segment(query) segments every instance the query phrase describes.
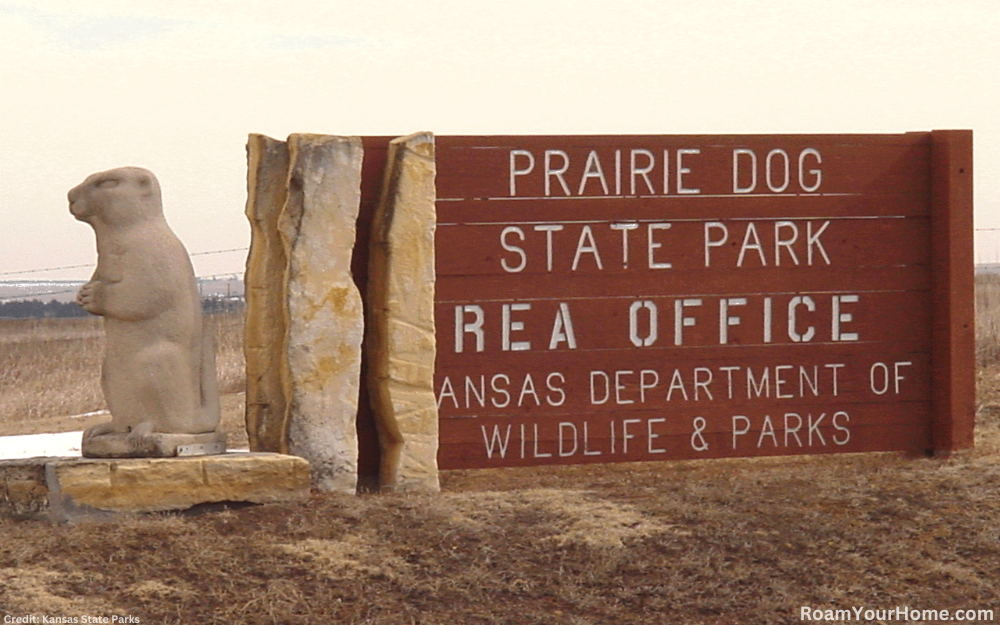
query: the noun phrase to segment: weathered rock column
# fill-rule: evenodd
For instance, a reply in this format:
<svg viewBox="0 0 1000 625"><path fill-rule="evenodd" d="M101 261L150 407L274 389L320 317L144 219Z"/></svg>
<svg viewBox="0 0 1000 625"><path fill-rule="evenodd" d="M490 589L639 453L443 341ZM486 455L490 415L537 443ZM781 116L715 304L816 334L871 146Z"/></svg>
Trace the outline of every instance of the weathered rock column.
<svg viewBox="0 0 1000 625"><path fill-rule="evenodd" d="M246 423L251 450L287 453L289 375L285 356L286 334L288 325L285 292L285 278L288 261L278 228L278 219L286 201L289 158L287 143L257 134L251 134L247 144L248 166L248 197L246 213L251 225L251 241L245 276L246 320L244 348L247 368Z"/></svg>
<svg viewBox="0 0 1000 625"><path fill-rule="evenodd" d="M434 239L436 225L434 136L429 133L419 133L393 140L390 144L381 197L372 224L367 297L369 320L365 348L368 365L368 386L379 434L381 453L380 482L383 489L439 489L437 464L438 434L438 415L433 386L436 347L434 317L434 286L435 282Z"/></svg>
<svg viewBox="0 0 1000 625"><path fill-rule="evenodd" d="M252 135L248 147L250 170L247 214L260 241L249 257L246 279L249 292L258 287L272 291L265 296L260 292L248 301L248 366L247 419L253 449L272 449L303 457L311 463L314 484L322 490L354 493L356 488L358 447L355 425L360 384L361 345L364 331L363 304L350 270L360 203L362 144L357 137L293 134L287 141L287 177L279 184L282 153L277 141ZM275 244L275 233L280 241L280 251ZM275 208L283 196L280 212Z"/></svg>

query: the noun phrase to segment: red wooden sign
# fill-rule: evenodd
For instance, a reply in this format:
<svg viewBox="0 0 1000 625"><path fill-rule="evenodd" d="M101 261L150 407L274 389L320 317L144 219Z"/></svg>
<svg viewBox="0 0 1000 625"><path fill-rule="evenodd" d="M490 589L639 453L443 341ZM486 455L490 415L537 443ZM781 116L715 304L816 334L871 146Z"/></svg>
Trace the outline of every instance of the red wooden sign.
<svg viewBox="0 0 1000 625"><path fill-rule="evenodd" d="M972 276L971 131L939 131L901 135L437 137L437 389L440 417L440 467L444 469L549 464L898 450L945 451L972 446L974 401Z"/></svg>

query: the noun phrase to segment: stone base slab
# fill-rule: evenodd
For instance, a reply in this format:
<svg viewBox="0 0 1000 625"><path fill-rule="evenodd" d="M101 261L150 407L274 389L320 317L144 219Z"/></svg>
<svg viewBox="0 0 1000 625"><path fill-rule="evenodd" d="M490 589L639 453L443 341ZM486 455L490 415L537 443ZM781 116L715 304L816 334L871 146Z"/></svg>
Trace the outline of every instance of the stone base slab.
<svg viewBox="0 0 1000 625"><path fill-rule="evenodd" d="M309 462L299 457L270 453L229 453L219 455L170 458L103 459L49 457L0 461L0 514L38 517L70 522L109 519L121 514L184 510L200 504L228 502L272 503L298 503L309 499L311 479Z"/></svg>
<svg viewBox="0 0 1000 625"><path fill-rule="evenodd" d="M111 433L83 438L81 446L82 456L86 458L167 458L183 456L195 456L221 454L226 451L226 435L222 431L199 434L185 434L153 433L142 437L131 433Z"/></svg>

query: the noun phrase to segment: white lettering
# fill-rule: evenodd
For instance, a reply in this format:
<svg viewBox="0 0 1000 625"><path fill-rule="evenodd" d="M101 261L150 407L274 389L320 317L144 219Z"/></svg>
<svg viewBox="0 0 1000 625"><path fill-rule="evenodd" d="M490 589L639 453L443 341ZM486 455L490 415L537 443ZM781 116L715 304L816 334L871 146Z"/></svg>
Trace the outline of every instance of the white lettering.
<svg viewBox="0 0 1000 625"><path fill-rule="evenodd" d="M756 155L752 150L744 148L738 148L733 150L733 194L751 193L755 190L757 183L757 160ZM750 157L750 183L746 186L740 186L739 182L740 164L741 157Z"/></svg>
<svg viewBox="0 0 1000 625"><path fill-rule="evenodd" d="M494 454L498 451L501 459L505 459L510 437L511 425L507 425L506 432L501 440L500 426L494 424L493 429L492 436L488 435L486 426L481 426L488 459L492 459Z"/></svg>
<svg viewBox="0 0 1000 625"><path fill-rule="evenodd" d="M677 346L683 345L683 327L693 327L696 323L696 319L692 317L688 317L684 316L684 308L702 306L702 299L698 298L675 299L675 321L674 344Z"/></svg>
<svg viewBox="0 0 1000 625"><path fill-rule="evenodd" d="M577 343L570 314L569 308L567 303L560 302L558 311L555 317L554 323L549 345L549 349L556 349L561 342L566 342L569 349L577 349Z"/></svg>
<svg viewBox="0 0 1000 625"><path fill-rule="evenodd" d="M815 336L815 327L809 326L804 334L798 332L797 327L797 311L798 307L804 305L809 312L815 312L816 307L813 299L809 296L796 296L789 301L788 308L788 334L790 339L795 342L809 342Z"/></svg>
<svg viewBox="0 0 1000 625"><path fill-rule="evenodd" d="M774 231L775 239L775 248L774 253L776 266L781 266L781 249L784 248L795 265L799 265L799 260L792 245L798 240L799 234L798 226L793 221L779 221L775 223ZM781 234L783 229L791 229L791 234L790 238L783 238Z"/></svg>
<svg viewBox="0 0 1000 625"><path fill-rule="evenodd" d="M541 401L535 389L535 386L531 374L526 374L522 386L517 405L519 407L524 405L524 401L527 396L531 396L534 400L534 405L539 406L541 405Z"/></svg>
<svg viewBox="0 0 1000 625"><path fill-rule="evenodd" d="M816 192L820 187L822 180L822 171L819 169L811 169L807 172L812 175L814 180L813 184L807 185L805 181L805 160L807 156L813 156L818 164L823 162L820 154L816 149L808 148L799 153L798 166L799 185L805 192Z"/></svg>
<svg viewBox="0 0 1000 625"><path fill-rule="evenodd" d="M544 155L545 167L545 177L544 182L545 196L551 196L551 181L554 176L559 183L566 196L572 195L563 175L569 167L570 162L567 153L561 150L546 150ZM552 166L554 156L562 159L562 163L561 167L557 169Z"/></svg>
<svg viewBox="0 0 1000 625"><path fill-rule="evenodd" d="M566 457L574 455L576 452L578 447L577 436L577 429L574 423L568 422L560 422L558 425L558 452L560 457ZM572 449L566 451L564 444L565 439L564 432L567 428L572 431Z"/></svg>
<svg viewBox="0 0 1000 625"><path fill-rule="evenodd" d="M640 394L640 401L645 404L646 398L646 391L655 388L659 382L659 375L656 370L644 369L640 372L640 382L639 386ZM647 383L647 376L652 381Z"/></svg>
<svg viewBox="0 0 1000 625"><path fill-rule="evenodd" d="M732 306L743 306L747 304L747 299L742 297L736 298L721 298L719 302L719 343L723 345L728 344L728 328L741 324L741 318L736 316L731 316L728 309Z"/></svg>
<svg viewBox="0 0 1000 625"><path fill-rule="evenodd" d="M607 403L610 398L610 378L604 371L590 371L590 401L592 405L601 405ZM598 401L597 394L598 385L594 382L599 378L603 380L603 390L604 396Z"/></svg>
<svg viewBox="0 0 1000 625"><path fill-rule="evenodd" d="M684 166L684 157L688 155L693 155L700 154L701 149L680 149L677 151L676 162L677 171L676 176L677 194L696 194L700 193L700 188L686 188L683 181L684 175L690 173L691 169Z"/></svg>
<svg viewBox="0 0 1000 625"><path fill-rule="evenodd" d="M664 423L666 420L662 418L656 418L647 420L647 439L648 443L647 448L648 453L652 454L657 453L666 453L666 448L654 448L654 439L662 436L653 432L653 423Z"/></svg>
<svg viewBox="0 0 1000 625"><path fill-rule="evenodd" d="M785 413L784 418L784 446L789 447L789 435L793 436L799 448L803 446L802 442L798 434L803 425L803 421L800 415L796 413ZM793 417L796 421L796 425L794 428L790 426L790 421Z"/></svg>
<svg viewBox="0 0 1000 625"><path fill-rule="evenodd" d="M643 149L633 149L630 153L630 191L633 196L637 195L637 189L636 180L637 176L641 176L645 183L651 195L656 193L650 180L648 174L655 168L655 157L650 151ZM637 155L645 156L647 160L647 165L642 168L637 168Z"/></svg>
<svg viewBox="0 0 1000 625"><path fill-rule="evenodd" d="M738 257L737 263L737 267L742 267L745 255L748 250L756 250L759 256L762 266L767 266L767 263L763 248L754 223L749 221Z"/></svg>
<svg viewBox="0 0 1000 625"><path fill-rule="evenodd" d="M609 190L608 185L603 172L596 150L591 150L588 155L584 173L581 179L578 195L584 195L587 182L590 178L597 178L601 185L604 195L609 195Z"/></svg>
<svg viewBox="0 0 1000 625"><path fill-rule="evenodd" d="M610 225L611 230L621 231L622 235L622 264L623 268L628 268L629 254L628 231L639 229L639 224L634 222L630 223L615 223Z"/></svg>
<svg viewBox="0 0 1000 625"><path fill-rule="evenodd" d="M751 423L750 419L742 415L734 415L732 418L732 449L737 449L737 441L738 437L747 434L751 428ZM738 427L737 423L742 424L742 427Z"/></svg>
<svg viewBox="0 0 1000 625"><path fill-rule="evenodd" d="M492 391L496 394L503 397L502 403L495 397L491 398L491 403L498 408L503 408L509 405L511 398L510 394L505 387L510 385L510 378L505 374L500 373L492 376L490 383ZM501 380L505 383L503 387L498 387L497 382Z"/></svg>
<svg viewBox="0 0 1000 625"><path fill-rule="evenodd" d="M508 264L506 257L501 259L501 265L504 270L509 273L514 273L522 271L525 267L527 262L527 256L522 248L508 243L508 235L515 233L522 243L525 238L524 232L521 228L514 226L508 226L503 229L500 238L501 245L504 250L512 252L520 256L520 263L516 265Z"/></svg>
<svg viewBox="0 0 1000 625"><path fill-rule="evenodd" d="M475 336L476 344L476 352L483 352L485 343L484 332L482 328L484 322L485 316L484 310L478 305L460 305L455 307L455 353L462 353L464 348L464 335L469 332ZM475 320L470 323L465 323L464 316L467 312L475 315Z"/></svg>
<svg viewBox="0 0 1000 625"><path fill-rule="evenodd" d="M547 267L547 271L551 272L553 269L553 237L552 233L563 230L563 226L558 224L549 224L547 225L537 225L532 228L536 231L544 231L546 235Z"/></svg>
<svg viewBox="0 0 1000 625"><path fill-rule="evenodd" d="M516 177L530 173L534 169L535 163L534 157L530 151L524 150L511 150L509 156L509 167L510 173L509 177L510 195L516 197ZM528 157L527 166L522 169L518 168L516 163L517 157Z"/></svg>
<svg viewBox="0 0 1000 625"><path fill-rule="evenodd" d="M790 182L790 166L788 153L781 149L773 149L768 154L766 158L766 176L768 188L775 193L780 193L786 190ZM783 160L783 178L779 184L773 183L772 168L773 160L775 156L781 156Z"/></svg>
<svg viewBox="0 0 1000 625"><path fill-rule="evenodd" d="M849 332L842 332L842 328L841 324L853 321L853 315L850 313L841 313L841 303L856 303L860 300L858 295L851 294L847 295L833 296L832 301L832 341L857 341L859 338L857 333Z"/></svg>
<svg viewBox="0 0 1000 625"><path fill-rule="evenodd" d="M826 265L830 265L831 262L822 243L819 238L830 224L830 221L826 220L815 234L812 231L813 221L807 222L807 262L809 266L813 266L813 251L814 247L818 249Z"/></svg>
<svg viewBox="0 0 1000 625"><path fill-rule="evenodd" d="M661 243L654 242L654 230L665 230L671 228L671 223L648 223L647 228L648 254L648 266L653 269L667 269L672 267L671 262L656 262L654 259L654 250L662 247Z"/></svg>
<svg viewBox="0 0 1000 625"><path fill-rule="evenodd" d="M628 454L628 441L636 437L634 434L629 433L628 428L629 424L634 424L641 423L642 419L624 419L622 422L622 435L623 443L622 454Z"/></svg>
<svg viewBox="0 0 1000 625"><path fill-rule="evenodd" d="M603 270L603 266L590 225L584 225L581 232L572 266L573 271L577 271L581 255L586 252L593 255L596 265L598 270Z"/></svg>
<svg viewBox="0 0 1000 625"><path fill-rule="evenodd" d="M847 412L839 411L833 415L832 420L833 427L840 433L843 433L843 438L839 438L839 434L834 436L833 439L834 443L838 445L846 445L850 440L850 431L848 427L844 426L839 423L839 418L842 416L845 422L849 422L851 420Z"/></svg>
<svg viewBox="0 0 1000 625"><path fill-rule="evenodd" d="M526 351L531 349L531 343L528 341L511 341L511 333L516 332L523 331L525 326L523 321L512 321L512 312L527 311L531 309L531 303L516 303L502 305L502 347L503 351Z"/></svg>
<svg viewBox="0 0 1000 625"><path fill-rule="evenodd" d="M629 319L630 339L633 345L637 347L647 347L653 345L656 341L658 337L658 321L657 317L658 313L656 304L649 300L637 300L632 303L629 310ZM649 318L648 325L648 332L644 338L639 335L638 322L638 311L641 309L647 309Z"/></svg>
<svg viewBox="0 0 1000 625"><path fill-rule="evenodd" d="M622 391L627 389L626 385L622 383L622 378L625 376L634 375L634 371L630 370L620 370L615 372L615 391L616 405L634 404L634 400L630 399L622 399Z"/></svg>
<svg viewBox="0 0 1000 625"><path fill-rule="evenodd" d="M550 392L555 394L558 399L554 399L552 394L546 396L546 401L550 406L557 407L563 405L566 400L566 394L561 385L565 384L565 376L559 372L551 372L546 378L546 387ZM557 380L560 385L555 385L553 380Z"/></svg>
<svg viewBox="0 0 1000 625"><path fill-rule="evenodd" d="M704 226L704 267L711 267L710 257L711 253L711 248L724 246L728 239L728 228L721 222L706 222ZM713 239L710 233L714 230L720 230L722 235L721 238Z"/></svg>

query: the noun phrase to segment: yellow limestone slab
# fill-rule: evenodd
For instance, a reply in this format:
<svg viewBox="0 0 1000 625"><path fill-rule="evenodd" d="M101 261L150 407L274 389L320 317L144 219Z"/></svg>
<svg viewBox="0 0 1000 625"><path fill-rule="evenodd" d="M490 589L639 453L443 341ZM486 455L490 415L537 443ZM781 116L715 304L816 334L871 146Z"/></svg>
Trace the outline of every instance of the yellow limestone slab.
<svg viewBox="0 0 1000 625"><path fill-rule="evenodd" d="M0 512L24 516L45 516L58 521L75 521L106 518L116 514L184 510L200 504L228 502L275 503L294 503L306 501L310 494L310 468L308 462L299 457L268 453L228 453L219 455L172 458L68 458L46 457L0 462Z"/></svg>
<svg viewBox="0 0 1000 625"><path fill-rule="evenodd" d="M245 274L246 320L244 347L247 373L246 424L251 450L287 453L289 374L285 357L286 333L288 324L285 295L285 284L288 261L278 228L278 220L286 201L289 160L287 143L257 134L250 134L247 146L248 166L248 195L246 214L251 226L251 242Z"/></svg>
<svg viewBox="0 0 1000 625"><path fill-rule="evenodd" d="M393 140L390 144L381 197L373 221L367 299L369 322L366 349L369 367L368 383L379 434L381 453L380 481L383 489L420 489L439 490L437 462L438 434L438 416L433 384L436 347L434 320L434 237L436 224L434 136L429 133L418 133Z"/></svg>

